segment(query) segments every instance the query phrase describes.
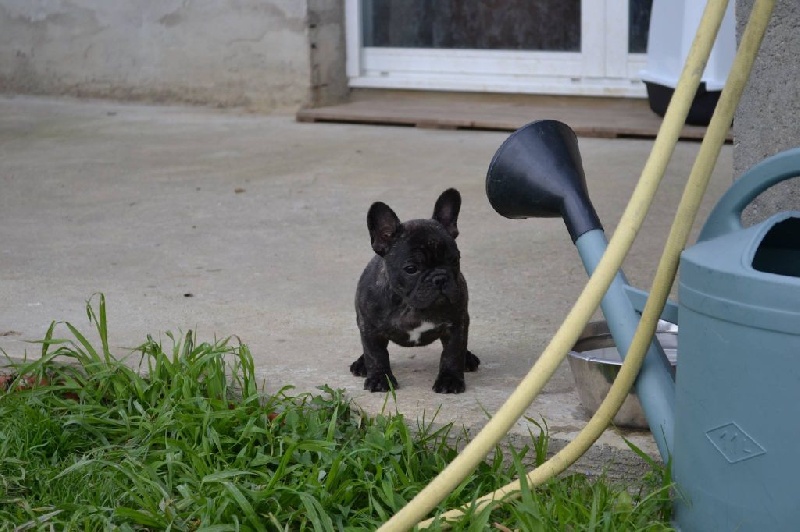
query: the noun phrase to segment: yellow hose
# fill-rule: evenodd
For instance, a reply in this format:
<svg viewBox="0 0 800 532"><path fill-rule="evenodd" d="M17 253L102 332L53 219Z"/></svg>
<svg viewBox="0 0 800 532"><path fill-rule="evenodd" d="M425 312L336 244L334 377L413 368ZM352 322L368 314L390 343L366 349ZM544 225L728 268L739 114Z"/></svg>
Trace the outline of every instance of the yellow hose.
<svg viewBox="0 0 800 532"><path fill-rule="evenodd" d="M601 300L632 244L644 218L676 144L698 86L727 5L727 0L710 0L705 9L687 60L650 155L641 176L605 254L574 306L540 358L506 402L462 453L406 506L382 526L381 530L407 530L414 526L456 487L477 465L507 432L539 393L577 339ZM605 428L615 412L608 416L610 408L604 404L599 412L607 418L600 431ZM623 366L619 377L632 373L631 383L637 374ZM643 327L639 327L635 339L643 336ZM559 472L555 468L549 475Z"/></svg>
<svg viewBox="0 0 800 532"><path fill-rule="evenodd" d="M563 471L577 460L597 440L621 406L637 376L677 272L681 252L685 246L712 172L751 70L776 0L757 0L752 12L729 76L688 179L655 276L652 289L624 363L606 398L587 425L576 438L548 461L529 473L526 478L529 486L539 485ZM480 508L496 500L508 499L519 491L521 482L517 480L474 501L474 507ZM450 520L463 515L464 509L445 512L439 518ZM421 529L429 526L432 520L421 523Z"/></svg>

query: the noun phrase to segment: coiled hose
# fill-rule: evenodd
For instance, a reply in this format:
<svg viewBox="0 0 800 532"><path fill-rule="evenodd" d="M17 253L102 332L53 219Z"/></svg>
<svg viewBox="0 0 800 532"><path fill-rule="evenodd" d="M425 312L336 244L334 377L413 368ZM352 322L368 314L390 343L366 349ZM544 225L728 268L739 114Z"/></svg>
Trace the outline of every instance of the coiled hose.
<svg viewBox="0 0 800 532"><path fill-rule="evenodd" d="M481 431L450 464L409 503L380 528L385 531L407 530L414 526L466 478L507 432L539 393L578 338L602 299L638 232L673 152L695 94L727 6L727 0L709 0L705 9L678 83L646 164L604 256L562 325L536 363L506 402ZM776 0L756 0L731 71L686 186L655 277L652 290L625 361L606 399L581 433L562 450L527 476L528 484L532 486L540 484L563 471L578 459L598 438L616 413L635 380L673 281L681 251L686 242L701 199L747 80ZM517 492L520 486L519 480L476 500L473 504L480 507ZM439 517L453 520L463 514L463 510L453 510ZM420 525L424 528L431 524L429 520Z"/></svg>

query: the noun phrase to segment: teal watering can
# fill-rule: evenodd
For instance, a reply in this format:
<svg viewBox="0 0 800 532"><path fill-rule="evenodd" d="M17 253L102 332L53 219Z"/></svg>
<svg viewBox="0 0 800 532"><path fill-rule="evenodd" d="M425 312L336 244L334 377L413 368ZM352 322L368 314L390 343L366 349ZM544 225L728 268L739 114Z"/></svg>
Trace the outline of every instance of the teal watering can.
<svg viewBox="0 0 800 532"><path fill-rule="evenodd" d="M716 205L700 233L697 244L682 253L679 292L679 359L676 382L676 415L673 473L680 492L676 502L676 518L684 530L800 530L800 497L795 489L800 473L795 446L800 442L800 212L783 212L745 230L740 222L743 209L760 193L780 181L800 175L800 149L792 149L761 162L736 181Z"/></svg>
<svg viewBox="0 0 800 532"><path fill-rule="evenodd" d="M800 497L791 488L800 478L794 450L800 439L800 212L782 212L755 226L742 228L741 211L760 193L780 181L800 175L800 148L777 155L752 168L725 193L710 215L695 245L682 253L678 304L668 301L661 318L678 324L678 361L676 372L657 340L652 341L636 383L636 391L663 460L672 465L677 492L675 505L677 526L683 531L739 530L800 530ZM496 211L507 218L562 217L590 276L608 246L602 226L589 199L576 136L567 125L550 119L528 124L511 135L495 154L486 177L486 195ZM629 348L648 294L630 286L621 270L612 282L601 305L616 345L623 359Z"/></svg>

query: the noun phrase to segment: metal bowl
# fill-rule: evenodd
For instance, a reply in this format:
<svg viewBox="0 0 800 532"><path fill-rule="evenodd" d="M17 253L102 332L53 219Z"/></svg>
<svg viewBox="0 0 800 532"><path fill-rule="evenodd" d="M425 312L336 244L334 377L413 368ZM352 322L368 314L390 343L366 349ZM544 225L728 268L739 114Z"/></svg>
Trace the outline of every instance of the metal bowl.
<svg viewBox="0 0 800 532"><path fill-rule="evenodd" d="M591 416L595 413L606 396L623 363L605 321L589 322L568 357L570 368L574 376L579 397L583 406ZM637 395L632 388L613 420L615 426L640 429L649 428ZM656 335L674 371L677 361L677 325L660 320Z"/></svg>

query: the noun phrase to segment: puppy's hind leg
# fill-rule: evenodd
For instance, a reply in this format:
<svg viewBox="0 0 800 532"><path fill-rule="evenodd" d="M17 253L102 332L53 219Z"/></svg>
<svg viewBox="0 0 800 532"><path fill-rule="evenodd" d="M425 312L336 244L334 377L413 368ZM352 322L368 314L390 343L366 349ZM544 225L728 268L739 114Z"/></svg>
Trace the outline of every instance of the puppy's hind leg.
<svg viewBox="0 0 800 532"><path fill-rule="evenodd" d="M480 359L470 351L468 349L465 353L465 371L470 372L477 371L480 364Z"/></svg>
<svg viewBox="0 0 800 532"><path fill-rule="evenodd" d="M363 353L359 358L354 361L350 366L350 372L355 376L364 377L368 376L367 375L366 365L364 359Z"/></svg>

